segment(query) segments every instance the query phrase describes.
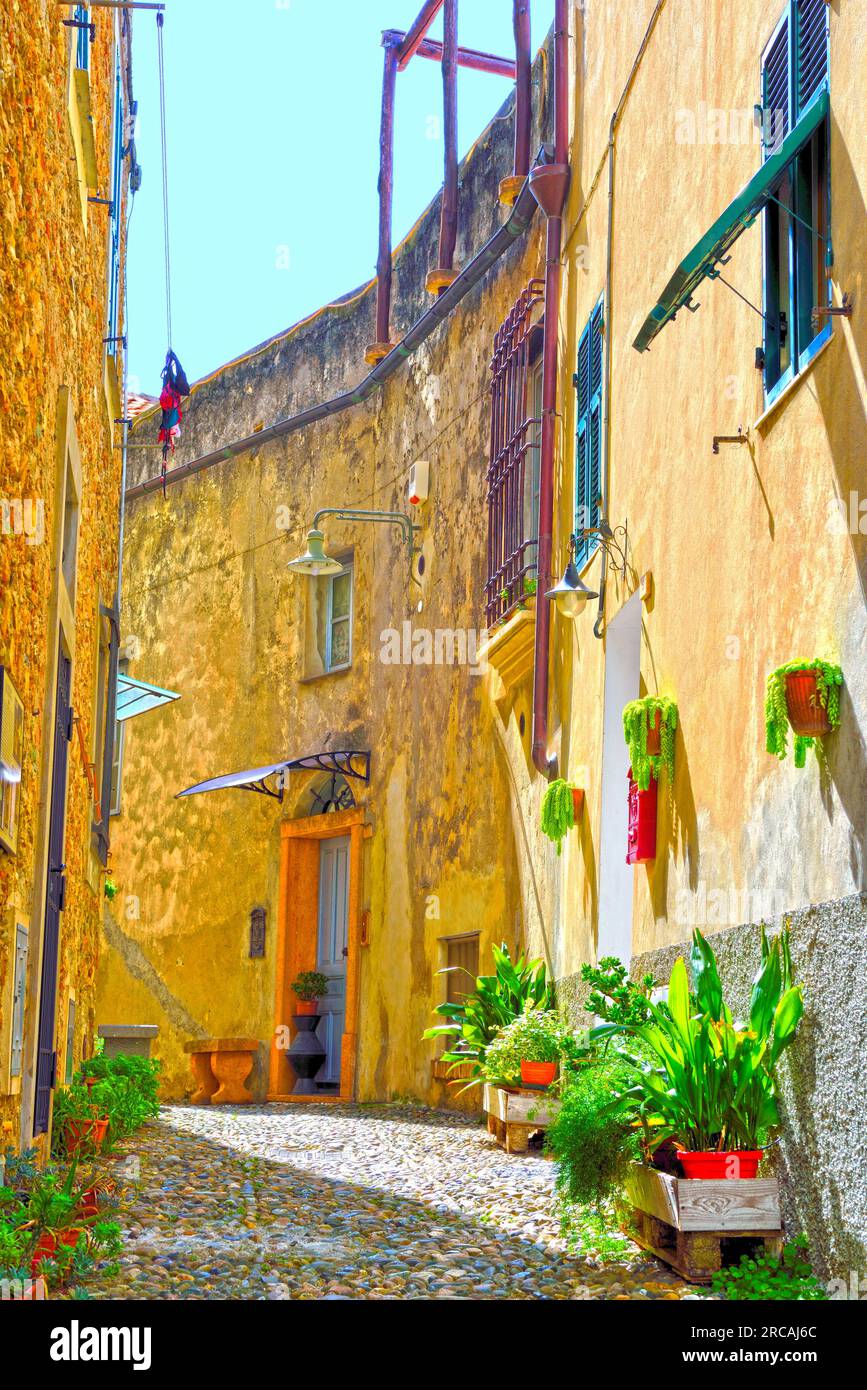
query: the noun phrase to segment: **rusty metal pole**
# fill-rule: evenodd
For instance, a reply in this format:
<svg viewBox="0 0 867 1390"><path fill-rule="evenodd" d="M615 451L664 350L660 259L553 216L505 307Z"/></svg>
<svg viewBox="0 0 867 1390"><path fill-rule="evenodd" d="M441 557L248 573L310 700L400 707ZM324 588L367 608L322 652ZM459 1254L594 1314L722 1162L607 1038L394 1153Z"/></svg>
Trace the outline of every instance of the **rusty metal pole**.
<svg viewBox="0 0 867 1390"><path fill-rule="evenodd" d="M532 759L537 770L549 778L556 776L557 758L550 754L548 721L551 601L542 596L553 580L551 567L554 493L554 462L558 369L558 329L561 276L562 218L569 183L568 92L568 0L555 0L555 136L553 164L536 168L531 175L531 187L547 217L545 298L538 538L538 592L535 639Z"/></svg>
<svg viewBox="0 0 867 1390"><path fill-rule="evenodd" d="M502 180L499 187L499 199L502 204L512 207L529 173L531 150L532 101L531 19L529 0L513 0L513 24L516 53L515 75L516 85L514 116L514 172Z"/></svg>
<svg viewBox="0 0 867 1390"><path fill-rule="evenodd" d="M444 122L444 181L441 210L438 265L427 277L426 287L430 293L441 294L455 280L454 261L458 222L458 150L457 103L458 0L445 0L442 67Z"/></svg>
<svg viewBox="0 0 867 1390"><path fill-rule="evenodd" d="M395 100L398 65L398 46L391 35L383 35L384 57L380 143L380 167L378 187L380 205L379 214L379 240L377 266L376 339L365 352L365 361L373 366L385 357L394 345L390 340L390 322L392 279L392 228Z"/></svg>

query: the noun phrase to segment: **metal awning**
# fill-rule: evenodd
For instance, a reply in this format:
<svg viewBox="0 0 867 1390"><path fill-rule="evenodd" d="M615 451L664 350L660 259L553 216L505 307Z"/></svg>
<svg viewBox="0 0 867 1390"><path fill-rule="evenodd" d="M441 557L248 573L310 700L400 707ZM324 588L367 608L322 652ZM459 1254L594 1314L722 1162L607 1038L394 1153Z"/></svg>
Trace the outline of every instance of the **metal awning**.
<svg viewBox="0 0 867 1390"><path fill-rule="evenodd" d="M287 759L261 767L225 775L199 783L177 794L180 797L206 792L234 788L249 790L273 797L282 802L286 777L289 772L298 770L323 772L342 775L347 778L354 778L367 783L370 778L370 751L324 751L294 759ZM272 777L277 777L276 790L267 784Z"/></svg>
<svg viewBox="0 0 867 1390"><path fill-rule="evenodd" d="M156 686L132 679L126 675L118 674L117 681L117 693L116 718L119 723L179 699L179 694Z"/></svg>
<svg viewBox="0 0 867 1390"><path fill-rule="evenodd" d="M750 227L767 202L775 184L795 156L827 116L829 108L829 93L823 89L777 150L762 166L676 269L664 290L659 301L650 312L633 344L637 351L646 351L661 329L685 306L694 312L699 306L691 303L692 295L704 279L716 279L720 273L717 267L743 232Z"/></svg>

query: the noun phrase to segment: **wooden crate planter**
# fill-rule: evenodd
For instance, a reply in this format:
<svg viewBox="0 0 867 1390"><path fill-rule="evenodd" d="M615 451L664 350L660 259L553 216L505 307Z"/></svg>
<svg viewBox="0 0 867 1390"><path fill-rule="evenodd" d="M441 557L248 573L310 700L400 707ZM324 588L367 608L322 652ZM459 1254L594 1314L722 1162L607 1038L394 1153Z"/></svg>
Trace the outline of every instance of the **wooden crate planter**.
<svg viewBox="0 0 867 1390"><path fill-rule="evenodd" d="M691 1282L708 1283L723 1264L723 1253L737 1259L750 1243L763 1242L769 1256L778 1256L783 1245L778 1182L773 1178L706 1180L684 1180L635 1162L626 1178L625 1195L633 1210L634 1229L628 1232L640 1245L673 1267L680 1275Z"/></svg>
<svg viewBox="0 0 867 1390"><path fill-rule="evenodd" d="M508 1090L488 1084L484 1087L484 1107L487 1117L488 1130L508 1153L522 1153L527 1151L531 1134L548 1127L560 1110L560 1102L544 1092L524 1089L518 1090Z"/></svg>

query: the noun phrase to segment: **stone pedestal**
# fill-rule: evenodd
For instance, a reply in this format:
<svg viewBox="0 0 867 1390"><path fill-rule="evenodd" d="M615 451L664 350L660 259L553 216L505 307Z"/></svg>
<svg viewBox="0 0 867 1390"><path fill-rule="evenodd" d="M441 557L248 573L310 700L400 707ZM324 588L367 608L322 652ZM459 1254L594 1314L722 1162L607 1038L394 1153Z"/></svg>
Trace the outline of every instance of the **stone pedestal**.
<svg viewBox="0 0 867 1390"><path fill-rule="evenodd" d="M326 1049L316 1035L315 1030L320 1020L320 1014L311 1015L293 1015L293 1023L296 1029L296 1035L288 1051L287 1056L298 1078L292 1094L303 1095L319 1094L313 1079L321 1068L326 1056Z"/></svg>
<svg viewBox="0 0 867 1390"><path fill-rule="evenodd" d="M258 1039L209 1039L187 1043L184 1048L190 1055L191 1067L197 1088L191 1098L193 1104L250 1104L253 1098L246 1084L252 1070L254 1058L259 1046Z"/></svg>

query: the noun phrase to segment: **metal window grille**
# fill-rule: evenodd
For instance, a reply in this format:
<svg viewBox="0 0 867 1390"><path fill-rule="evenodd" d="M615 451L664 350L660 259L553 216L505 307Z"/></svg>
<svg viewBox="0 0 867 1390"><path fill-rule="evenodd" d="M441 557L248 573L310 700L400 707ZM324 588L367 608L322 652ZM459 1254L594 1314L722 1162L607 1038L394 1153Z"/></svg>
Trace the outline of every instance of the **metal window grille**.
<svg viewBox="0 0 867 1390"><path fill-rule="evenodd" d="M485 614L489 628L509 614L524 598L527 582L537 574L538 516L527 503L535 494L535 472L538 466L538 433L542 421L534 414L530 380L534 341L539 325L538 310L544 299L544 283L533 279L522 293L496 334L491 369L491 427L489 465L487 477L488 525L487 578L485 589Z"/></svg>

